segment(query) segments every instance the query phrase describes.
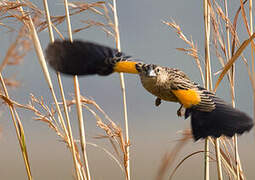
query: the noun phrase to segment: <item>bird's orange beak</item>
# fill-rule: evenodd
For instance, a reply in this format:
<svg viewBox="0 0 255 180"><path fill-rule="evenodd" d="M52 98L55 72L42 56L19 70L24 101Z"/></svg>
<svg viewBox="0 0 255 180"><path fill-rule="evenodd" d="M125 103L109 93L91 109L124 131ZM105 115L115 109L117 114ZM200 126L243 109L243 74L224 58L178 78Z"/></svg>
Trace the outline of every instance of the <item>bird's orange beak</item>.
<svg viewBox="0 0 255 180"><path fill-rule="evenodd" d="M117 62L114 67L114 72L120 72L118 73L122 72L125 73L138 74L138 72L136 68L136 66L137 62L127 61L119 61L121 62Z"/></svg>

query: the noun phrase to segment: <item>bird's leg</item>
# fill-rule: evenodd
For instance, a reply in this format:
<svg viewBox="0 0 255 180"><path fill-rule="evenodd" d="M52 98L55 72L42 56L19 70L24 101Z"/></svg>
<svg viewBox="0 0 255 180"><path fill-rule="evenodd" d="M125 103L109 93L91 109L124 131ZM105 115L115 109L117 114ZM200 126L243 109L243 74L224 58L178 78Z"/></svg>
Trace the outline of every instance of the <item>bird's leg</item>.
<svg viewBox="0 0 255 180"><path fill-rule="evenodd" d="M161 99L157 97L155 101L155 106L159 106L161 103Z"/></svg>
<svg viewBox="0 0 255 180"><path fill-rule="evenodd" d="M184 116L183 108L184 109L182 104L178 110L177 109L177 114L179 117Z"/></svg>

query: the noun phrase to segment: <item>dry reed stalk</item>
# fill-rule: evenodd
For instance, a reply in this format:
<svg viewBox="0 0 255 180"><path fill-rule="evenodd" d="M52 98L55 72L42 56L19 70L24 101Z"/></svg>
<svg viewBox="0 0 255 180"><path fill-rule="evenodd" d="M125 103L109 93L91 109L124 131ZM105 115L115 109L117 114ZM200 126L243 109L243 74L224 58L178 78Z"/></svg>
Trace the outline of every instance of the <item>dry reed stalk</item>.
<svg viewBox="0 0 255 180"><path fill-rule="evenodd" d="M229 150L226 146L226 142L227 142L230 141L225 138L226 137L221 137L222 143L224 145L225 151L221 148L220 150L222 158L221 159L223 164L227 171L229 171L232 176L236 179L238 178L237 175L237 167L234 167L233 164L236 164L236 161L234 156L229 153L230 150L232 150L231 153L234 154L235 154L235 150L234 143L231 143L229 142L230 148ZM244 180L244 174L241 168L241 166L239 166L239 178L240 180ZM210 142L215 146L215 141L213 141L212 138ZM223 139L225 140L222 140Z"/></svg>
<svg viewBox="0 0 255 180"><path fill-rule="evenodd" d="M223 20L225 20L227 28L228 31L228 28L232 29L231 33L233 37L232 49L232 53L233 54L228 53L229 60L227 57L227 61L229 61L233 60L229 58L231 58L231 55L234 55L235 43L236 39L238 42L237 36L235 31L236 27L236 25L238 14L241 9L241 7L239 8L237 12L234 20L234 24L231 28L230 21L228 18L227 12L226 7L227 9L226 0L225 2L225 11L226 15L223 14L223 12L221 13L220 14ZM231 73L232 74L228 73L230 86L231 87L232 101L233 106L235 105L234 102L234 70L233 65L235 64L232 64L231 69ZM230 51L230 46L228 42L228 52ZM244 4L246 1L243 2L243 3ZM227 37L228 39L228 35L227 33ZM224 67L225 67L224 63L223 66ZM245 48L244 46L243 50ZM238 57L240 55L239 53ZM217 83L216 83L217 85L219 84ZM245 60L244 62L246 63ZM234 153L237 154L239 153ZM242 47L241 45L240 47ZM249 74L249 71L248 72Z"/></svg>
<svg viewBox="0 0 255 180"><path fill-rule="evenodd" d="M25 55L28 50L25 41L21 37L26 36L25 31L26 26L23 26L19 31L18 35L15 41L8 50L8 51L1 65L0 77L1 85L2 83L3 93L4 93L6 98L1 97L3 98L3 99L8 105L10 112L17 137L20 147L23 159L25 164L25 168L27 173L27 178L30 180L32 179L31 169L29 161L27 148L26 144L25 133L19 116L15 108L12 103L9 100L8 102L9 98L8 91L6 87L6 84L2 75L1 72L7 64L11 64L15 65L19 63L20 59L22 59ZM1 4L1 8L5 6L5 8L4 13L8 13L11 15L6 17L12 17L17 18L17 19L22 21L24 17L25 16L20 15L19 7L22 10L20 2L12 2L11 5L13 7L9 7L10 3L3 2L3 4ZM22 54L21 55L18 49L19 46L23 47L20 45L24 45ZM8 59L13 58L14 62L11 63ZM0 10L3 11L3 9Z"/></svg>
<svg viewBox="0 0 255 180"><path fill-rule="evenodd" d="M219 59L224 69L223 72L227 66L230 71L231 69L230 73L226 71L225 72L224 76L227 73L229 81L232 98L232 104L234 108L235 106L235 93L234 84L235 76L234 63L233 58L235 58L239 57L242 51L238 53L238 51L234 55L234 50L236 45L235 41L239 42L238 39L235 29L236 29L236 25L237 19L238 14L241 9L240 7L238 11L237 12L234 21L234 25L231 25L231 23L228 17L228 8L227 1L224 1L225 10L224 14L220 7L216 2L215 2L218 15L225 21L227 43L227 45L223 44L224 48L222 48L223 51L226 57L226 62L229 62L225 65L224 61L220 59ZM236 174L237 179L239 179L241 166L239 159L237 141L237 136L235 135L233 140L234 148L235 146L235 151L234 153L236 158L235 162L236 166L236 170L237 176ZM232 53L231 55L230 36L230 31L233 38L232 49ZM221 42L221 39L224 39L220 37L219 33L217 33L217 37L219 42ZM247 45L243 44L242 44L238 50L241 49L241 47L243 47L243 51ZM215 31L218 31L217 28L214 28ZM217 81L216 86L217 87L218 86L218 82ZM217 51L217 46L216 48L216 53ZM232 56L237 56L238 57L234 57ZM215 24L217 23L215 20ZM220 21L217 22L220 23ZM232 62L231 64L229 63Z"/></svg>
<svg viewBox="0 0 255 180"><path fill-rule="evenodd" d="M31 168L30 166L27 149L25 135L24 131L23 126L16 110L12 103L7 103L9 108L15 130L19 143L22 154L23 159L24 161L27 174L28 179L31 180L32 180ZM0 74L0 81L4 91L5 96L9 99L8 91L5 84L4 80L1 73Z"/></svg>
<svg viewBox="0 0 255 180"><path fill-rule="evenodd" d="M66 127L61 111L59 107L59 105L57 101L55 93L53 89L53 87L49 74L46 64L41 47L39 41L36 31L33 24L32 20L30 19L29 29L31 33L32 39L34 43L36 52L40 63L42 67L42 69L44 73L45 78L49 86L49 88L51 92L57 109L57 113L58 113L61 126L65 133L65 137L69 138L68 139L68 145L70 146L69 134Z"/></svg>
<svg viewBox="0 0 255 180"><path fill-rule="evenodd" d="M205 88L209 90L212 88L211 80L211 76L210 59L210 48L209 44L210 38L210 8L208 2L208 0L203 0L204 12L204 18L205 36ZM204 180L209 180L209 138L208 136L205 140L204 149L205 153L204 154Z"/></svg>
<svg viewBox="0 0 255 180"><path fill-rule="evenodd" d="M129 156L130 148L129 146L130 142L129 138L128 121L127 110L126 93L125 86L124 77L123 73L120 73L120 81L121 89L123 100L124 121L125 123L125 139L126 143L125 150L126 153L124 155L124 165L126 173L126 179L129 180L130 180L130 154ZM121 52L120 38L118 18L117 9L116 0L113 0L113 7L114 21L115 29L114 27L115 32L115 36L116 46L119 52L120 50Z"/></svg>
<svg viewBox="0 0 255 180"><path fill-rule="evenodd" d="M231 92L232 96L232 106L235 107L235 91L234 86L235 72L235 68L234 63L231 68L230 79L229 83L230 83ZM238 151L237 137L236 133L234 137L235 157L236 163L236 168L237 180L239 180L240 175L239 168L240 167ZM226 22L227 44L228 53L227 60L229 60L230 59L232 55L231 56L230 43L230 37L229 26L227 22ZM228 7L227 2L228 1L224 0L225 10L226 19L230 19L228 17Z"/></svg>
<svg viewBox="0 0 255 180"><path fill-rule="evenodd" d="M82 152L83 162L85 166L85 171L86 179L89 180L91 179L89 168L87 156L86 147L86 140L85 136L84 121L81 106L81 99L79 86L78 77L76 76L73 77L74 82L75 94L76 102L77 116L79 121L79 125L80 143Z"/></svg>
<svg viewBox="0 0 255 180"><path fill-rule="evenodd" d="M219 142L220 138L216 138L215 141L215 150L216 154L217 166L218 180L223 180L222 172L221 157L220 148L220 144Z"/></svg>
<svg viewBox="0 0 255 180"><path fill-rule="evenodd" d="M61 79L60 74L61 73L57 72L57 77L60 90L63 103L65 116L67 124L68 136L69 141L70 141L69 145L71 146L70 150L71 150L73 161L75 169L76 178L79 180L83 177L81 171L81 166L78 162L76 157L76 153L74 141L72 133L72 131L69 116L67 108L66 101L63 88ZM47 0L43 0L44 4L45 13L47 20L49 35L51 42L54 42L54 37L52 29L52 24L51 22L49 10Z"/></svg>
<svg viewBox="0 0 255 180"><path fill-rule="evenodd" d="M83 160L85 167L85 172L86 178L87 180L91 180L90 172L89 167L87 155L86 146L86 141L84 125L84 120L83 118L80 94L79 84L77 75L73 77L74 83L75 92L76 102L77 115L79 122L80 141L83 158ZM67 26L69 35L70 41L72 41L72 34L70 17L69 13L68 4L67 0L64 0L65 10L67 22Z"/></svg>
<svg viewBox="0 0 255 180"><path fill-rule="evenodd" d="M228 149L227 149L225 145L225 141L222 141L222 142L224 145L225 151L222 149L220 149L222 157L222 163L224 168L225 166L226 171L228 172L229 176L234 177L235 179L237 178L236 169L233 165L234 163L235 165L234 161L235 161L233 156L229 154L231 153L227 152L230 150ZM231 145L232 147L232 144Z"/></svg>
<svg viewBox="0 0 255 180"><path fill-rule="evenodd" d="M61 79L60 74L61 73L57 72L57 77L60 90L63 103L65 115L67 123L67 128L70 141L72 155L75 169L77 180L81 179L85 177L83 173L82 166L77 160L76 154L77 156L79 152L76 153L75 145L73 137L71 125L69 116L67 106L66 100L65 98L64 91Z"/></svg>
<svg viewBox="0 0 255 180"><path fill-rule="evenodd" d="M220 164L222 164L221 160L222 162L220 147L220 138L216 138L215 141L215 150L216 154L217 166L218 179L221 180L223 179L222 170L222 165ZM226 57L229 57L230 55L230 46L229 31L228 24L226 24L227 39L228 47L227 45L228 49L228 54L226 51L225 53L226 46L224 44L221 46L223 50L223 48L225 49L224 53ZM226 14L228 13L227 9L226 0L225 2L225 6ZM213 14L213 9L211 5L210 8L210 9ZM218 28L213 28L217 31L218 31ZM227 14L226 19L228 19L228 15ZM225 62L221 62L223 66L224 63ZM218 32L218 37L220 37L219 33ZM228 23L228 21L225 22ZM217 24L217 22L214 23ZM219 26L218 24L217 26ZM222 47L223 45L224 47ZM231 80L230 81L231 83ZM233 98L233 95L232 96Z"/></svg>
<svg viewBox="0 0 255 180"><path fill-rule="evenodd" d="M252 70L252 74L253 75L249 76L253 78L250 78L252 82L253 85L255 82L255 69L254 65L255 67L254 58L254 53L255 49L253 45L251 48L251 58ZM250 25L250 31L252 35L253 32L253 22L252 11L253 3L252 5L252 0L250 0L249 3L249 9ZM253 112L255 112L255 89L253 86ZM255 122L255 114L253 119L254 119Z"/></svg>
<svg viewBox="0 0 255 180"><path fill-rule="evenodd" d="M252 65L253 69L252 72L254 72L254 73L251 74L249 70L248 69L248 64L246 64L249 76L253 89L253 112L255 112L255 78L254 64L255 66L254 60L255 62L254 57L254 53L255 49L253 46L251 49L251 54L252 58L251 62L252 60ZM253 121L255 121L255 116L254 114ZM254 134L255 136L255 132L254 130ZM253 27L252 25L251 27Z"/></svg>
<svg viewBox="0 0 255 180"><path fill-rule="evenodd" d="M252 0L249 0L249 9L250 25L250 33L253 34L253 16L252 11L253 7ZM254 48L251 48L251 52L252 62L251 61L252 65L252 75L255 80L255 69L254 65L255 67L254 60ZM254 113L255 111L255 93L254 95Z"/></svg>
<svg viewBox="0 0 255 180"><path fill-rule="evenodd" d="M236 167L237 175L237 180L241 179L240 178L240 171L242 171L240 159L238 151L237 139L237 135L234 136L235 152ZM251 28L246 31L250 34L249 35L250 37L253 33L253 25L252 8L252 1L250 0L249 3L249 7L250 27ZM253 77L255 77L254 66L254 56L253 51L254 53L254 48L251 48L251 57L252 57L251 61L252 67L252 71ZM244 21L246 25L247 28L248 26L248 24L245 17L244 16L245 12L244 14L243 2L240 1L241 5L241 8ZM255 95L253 92L253 98L254 110L255 108ZM254 47L254 44L252 39L251 42L251 47ZM235 104L232 105L235 106Z"/></svg>
<svg viewBox="0 0 255 180"><path fill-rule="evenodd" d="M205 139L204 148L204 180L209 180L209 137Z"/></svg>
<svg viewBox="0 0 255 180"><path fill-rule="evenodd" d="M68 134L67 131L65 123L59 106L58 103L54 90L53 86L49 73L46 63L43 53L42 47L41 47L39 39L32 20L30 17L28 24L28 26L30 33L31 37L33 41L36 53L40 64L44 74L45 79L48 84L50 90L54 100L55 105L57 109L57 111L59 118L60 123L62 127L65 132L66 136Z"/></svg>
<svg viewBox="0 0 255 180"><path fill-rule="evenodd" d="M48 4L47 0L43 0L44 5L44 9L46 18L46 20L48 27L49 37L51 42L54 42L54 37L52 27L52 23L50 18L50 14L48 6Z"/></svg>
<svg viewBox="0 0 255 180"><path fill-rule="evenodd" d="M233 142L235 151L234 154L235 154L235 158L236 170L237 180L240 180L240 162L238 150L237 135L235 134L233 138Z"/></svg>
<svg viewBox="0 0 255 180"><path fill-rule="evenodd" d="M216 83L215 84L214 90L215 92L221 82L223 78L228 71L232 66L237 59L237 58L241 56L242 53L245 49L252 41L255 37L255 33L253 33L249 38L244 41L243 42L241 45L237 50L234 55L233 54L230 60L229 60L222 70L222 71L218 78Z"/></svg>
<svg viewBox="0 0 255 180"><path fill-rule="evenodd" d="M210 16L210 5L209 0L204 0L204 17L205 35L205 85L206 89L211 90L212 88L211 68L210 51L210 34L211 30L210 23L211 23Z"/></svg>
<svg viewBox="0 0 255 180"><path fill-rule="evenodd" d="M239 159L238 147L237 138L237 134L236 136L235 134L234 139L235 154L236 166L237 180L241 179L240 178L240 172L239 170L241 166ZM235 90L234 86L235 72L235 67L233 63L231 70L230 79L229 83L230 82L231 91L232 95L232 104L234 108L235 106ZM229 33L229 29L227 29L228 46L229 60L231 56L230 51ZM226 14L226 18L228 18L227 3L227 1L225 0L225 5L226 11L225 9ZM227 25L226 26L227 28Z"/></svg>
<svg viewBox="0 0 255 180"><path fill-rule="evenodd" d="M89 110L97 120L97 126L104 130L106 134L106 136L102 136L96 137L99 139L104 138L108 138L110 141L112 145L115 152L120 159L121 161L122 159L123 169L121 166L121 170L122 168L126 174L126 169L125 165L126 161L126 156L127 152L126 151L126 147L129 146L124 139L123 133L121 128L114 123L109 117L102 109L99 105L97 105L95 101L86 99L87 98L81 97L82 106ZM86 105L88 104L93 105L99 112L103 114L105 118L109 123L109 124L104 123L100 117L90 108ZM71 100L73 101L69 102L69 105L74 104L76 100ZM123 155L124 156L120 157L119 148ZM116 159L115 157L114 160Z"/></svg>
<svg viewBox="0 0 255 180"><path fill-rule="evenodd" d="M247 69L248 73L251 83L253 90L253 109L255 112L255 80L254 61L254 56L255 46L253 41L251 41L251 57L252 57L251 61L252 67L252 72L250 72L250 70L249 65L245 62ZM245 13L244 6L243 6L246 1L247 3L247 0L246 0L243 2L240 0L240 8L242 15L243 20L246 28L246 30L249 36L251 36L255 33L252 34L253 30L252 13L252 3L253 2L249 1L249 6L250 24L250 29L247 20L246 14ZM254 122L255 120L255 115L254 117Z"/></svg>

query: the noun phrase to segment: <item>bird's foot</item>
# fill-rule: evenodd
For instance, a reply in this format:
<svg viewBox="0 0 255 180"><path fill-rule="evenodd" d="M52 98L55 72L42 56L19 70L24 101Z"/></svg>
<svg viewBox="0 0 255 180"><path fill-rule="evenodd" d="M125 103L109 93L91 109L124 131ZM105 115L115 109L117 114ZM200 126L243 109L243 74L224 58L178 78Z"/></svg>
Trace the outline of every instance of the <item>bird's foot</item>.
<svg viewBox="0 0 255 180"><path fill-rule="evenodd" d="M178 110L177 109L177 114L179 117L184 116L184 109L182 104Z"/></svg>
<svg viewBox="0 0 255 180"><path fill-rule="evenodd" d="M159 106L161 103L161 99L157 97L155 101L155 106Z"/></svg>

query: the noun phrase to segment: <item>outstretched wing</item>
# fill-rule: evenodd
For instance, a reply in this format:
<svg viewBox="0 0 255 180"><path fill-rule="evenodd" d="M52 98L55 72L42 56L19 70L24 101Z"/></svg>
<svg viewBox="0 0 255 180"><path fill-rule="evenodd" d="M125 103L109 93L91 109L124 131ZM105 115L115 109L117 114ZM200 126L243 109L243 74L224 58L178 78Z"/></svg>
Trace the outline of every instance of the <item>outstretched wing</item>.
<svg viewBox="0 0 255 180"><path fill-rule="evenodd" d="M137 62L130 61L130 56L126 56L120 52L116 49L102 45L96 43L78 40L75 40L72 42L68 40L61 41L57 40L53 43L49 44L46 50L46 58L48 62L55 70L65 74L74 75L92 75L96 74L101 75L108 75L114 72L138 73L136 66Z"/></svg>
<svg viewBox="0 0 255 180"><path fill-rule="evenodd" d="M201 138L205 138L209 136L215 137L219 137L223 135L231 137L235 134L242 134L249 131L253 126L253 121L247 114L236 109L219 98L207 91L203 92L211 99L209 100L213 100L214 108L211 112L207 111L208 103L201 103L197 106L194 106L190 108L186 109L185 118L191 116L192 133L195 140L197 140ZM209 105L209 110L211 107Z"/></svg>
<svg viewBox="0 0 255 180"><path fill-rule="evenodd" d="M185 114L185 118L191 116L192 133L195 140L197 140L201 138L205 138L209 136L215 137L219 137L223 135L231 137L235 134L242 134L250 130L253 126L253 120L246 114L234 108L230 105L225 102L221 99L215 96L215 94L201 87L197 84L191 81L187 78L181 73L177 72L174 77L171 88L173 92L180 102L186 109Z"/></svg>

